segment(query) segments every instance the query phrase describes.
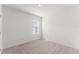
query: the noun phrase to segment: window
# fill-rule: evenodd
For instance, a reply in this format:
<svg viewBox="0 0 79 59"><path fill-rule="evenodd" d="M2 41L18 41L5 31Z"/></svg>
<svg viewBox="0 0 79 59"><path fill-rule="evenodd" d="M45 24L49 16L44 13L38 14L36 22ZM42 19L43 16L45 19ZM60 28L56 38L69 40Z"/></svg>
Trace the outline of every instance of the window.
<svg viewBox="0 0 79 59"><path fill-rule="evenodd" d="M32 22L32 34L39 34L39 22L34 20Z"/></svg>

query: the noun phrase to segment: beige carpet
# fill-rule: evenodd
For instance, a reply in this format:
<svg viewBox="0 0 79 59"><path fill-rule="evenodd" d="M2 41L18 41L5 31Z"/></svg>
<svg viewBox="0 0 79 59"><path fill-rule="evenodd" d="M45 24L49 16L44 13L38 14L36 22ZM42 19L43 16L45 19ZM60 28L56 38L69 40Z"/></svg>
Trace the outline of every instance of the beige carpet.
<svg viewBox="0 0 79 59"><path fill-rule="evenodd" d="M72 48L62 45L52 42L44 40L34 40L34 41L27 43L17 46L5 49L4 49L2 53L5 54L75 54L79 53L79 50Z"/></svg>

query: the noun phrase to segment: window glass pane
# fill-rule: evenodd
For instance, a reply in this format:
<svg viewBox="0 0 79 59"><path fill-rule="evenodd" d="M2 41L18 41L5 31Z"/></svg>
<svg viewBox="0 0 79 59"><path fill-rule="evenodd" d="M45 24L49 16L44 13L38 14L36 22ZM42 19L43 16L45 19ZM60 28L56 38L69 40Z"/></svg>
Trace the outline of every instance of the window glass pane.
<svg viewBox="0 0 79 59"><path fill-rule="evenodd" d="M32 26L32 34L39 34L39 22L38 22L34 20L33 19Z"/></svg>

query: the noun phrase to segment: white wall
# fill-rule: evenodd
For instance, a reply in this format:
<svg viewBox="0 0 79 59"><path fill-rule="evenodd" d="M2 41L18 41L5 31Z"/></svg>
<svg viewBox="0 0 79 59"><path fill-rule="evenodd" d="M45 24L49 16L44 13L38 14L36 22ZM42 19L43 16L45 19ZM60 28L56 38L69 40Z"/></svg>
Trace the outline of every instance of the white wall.
<svg viewBox="0 0 79 59"><path fill-rule="evenodd" d="M47 16L43 18L43 31L44 39L58 43L68 46L75 48L78 48L79 50L79 6L73 6L69 7L56 9L55 11L51 11L54 13L50 15L47 15Z"/></svg>
<svg viewBox="0 0 79 59"><path fill-rule="evenodd" d="M2 49L2 5L0 5L0 49Z"/></svg>
<svg viewBox="0 0 79 59"><path fill-rule="evenodd" d="M3 48L6 48L14 46L20 44L34 40L34 38L32 38L32 20L35 19L40 19L40 17L27 13L21 11L13 8L8 8L10 7L3 6Z"/></svg>

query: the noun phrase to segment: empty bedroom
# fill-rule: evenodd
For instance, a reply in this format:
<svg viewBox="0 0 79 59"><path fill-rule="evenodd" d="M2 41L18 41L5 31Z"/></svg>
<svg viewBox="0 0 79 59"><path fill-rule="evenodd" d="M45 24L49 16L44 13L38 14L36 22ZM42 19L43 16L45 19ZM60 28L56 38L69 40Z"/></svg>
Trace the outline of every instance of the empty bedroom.
<svg viewBox="0 0 79 59"><path fill-rule="evenodd" d="M79 52L79 4L1 4L0 7L0 53L3 54L78 54Z"/></svg>

